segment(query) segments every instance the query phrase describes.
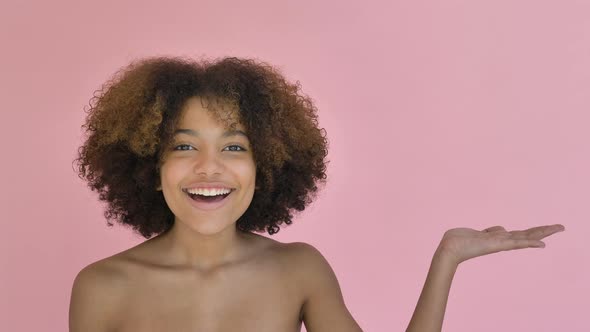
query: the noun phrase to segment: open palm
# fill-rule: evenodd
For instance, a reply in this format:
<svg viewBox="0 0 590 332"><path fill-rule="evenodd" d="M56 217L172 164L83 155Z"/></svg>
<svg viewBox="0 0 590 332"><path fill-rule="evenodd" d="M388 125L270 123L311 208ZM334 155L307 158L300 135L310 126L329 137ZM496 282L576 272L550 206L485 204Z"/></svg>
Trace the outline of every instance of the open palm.
<svg viewBox="0 0 590 332"><path fill-rule="evenodd" d="M564 226L560 224L551 225L535 227L524 230L507 231L501 226L495 226L480 231L468 228L456 228L448 230L444 235L440 243L438 250L448 256L455 260L457 264L472 258L497 252L531 247L542 248L546 244L540 240L560 231L566 230Z"/></svg>

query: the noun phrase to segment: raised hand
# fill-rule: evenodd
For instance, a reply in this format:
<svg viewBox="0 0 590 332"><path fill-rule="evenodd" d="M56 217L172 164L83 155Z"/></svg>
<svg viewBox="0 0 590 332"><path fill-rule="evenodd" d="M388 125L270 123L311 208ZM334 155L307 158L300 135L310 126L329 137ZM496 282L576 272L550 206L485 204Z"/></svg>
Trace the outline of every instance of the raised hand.
<svg viewBox="0 0 590 332"><path fill-rule="evenodd" d="M535 227L524 230L507 231L501 226L495 226L480 231L468 228L456 228L448 230L444 235L437 250L439 254L441 254L449 258L457 264L472 258L502 251L527 248L544 248L545 244L541 239L565 230L564 226L560 224Z"/></svg>
<svg viewBox="0 0 590 332"><path fill-rule="evenodd" d="M441 331L448 297L453 277L459 264L468 259L497 252L532 247L544 247L545 245L542 239L555 233L565 230L564 226L560 224L535 227L525 230L506 231L502 226L495 226L480 231L468 228L457 228L448 230L444 235L435 253L421 294L406 332L412 332Z"/></svg>

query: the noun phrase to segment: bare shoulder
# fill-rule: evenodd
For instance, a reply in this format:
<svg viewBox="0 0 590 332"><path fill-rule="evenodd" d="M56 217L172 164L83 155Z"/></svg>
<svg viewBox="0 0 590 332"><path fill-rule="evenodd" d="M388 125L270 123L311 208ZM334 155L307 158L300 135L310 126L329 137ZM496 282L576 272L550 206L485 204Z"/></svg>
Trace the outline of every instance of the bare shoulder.
<svg viewBox="0 0 590 332"><path fill-rule="evenodd" d="M308 243L302 242L283 243L283 261L290 266L290 273L297 283L303 286L307 297L313 292L314 284L322 283L337 284L335 273L327 260L321 252L314 246Z"/></svg>
<svg viewBox="0 0 590 332"><path fill-rule="evenodd" d="M279 242L269 238L264 238L261 242L263 250L258 251L262 253L263 261L276 268L281 275L281 279L291 284L296 290L303 304L304 300L308 297L310 289L310 283L319 278L331 275L332 269L320 251L310 244L303 242L295 242L287 243Z"/></svg>
<svg viewBox="0 0 590 332"><path fill-rule="evenodd" d="M305 298L302 310L302 316L308 332L333 330L338 331L362 331L346 307L338 280L334 271L322 253L312 245L304 242L286 243L286 257L292 265L292 276L301 287Z"/></svg>
<svg viewBox="0 0 590 332"><path fill-rule="evenodd" d="M116 315L124 287L125 278L125 274L117 256L112 256L90 264L82 269L76 276L73 283L71 294L69 312L69 324L70 332L83 331L109 331L113 323L113 319Z"/></svg>
<svg viewBox="0 0 590 332"><path fill-rule="evenodd" d="M288 261L292 265L297 267L294 272L299 271L304 275L317 274L321 276L323 274L333 272L328 262L322 253L317 248L310 244L302 242L283 243L283 253L284 259Z"/></svg>

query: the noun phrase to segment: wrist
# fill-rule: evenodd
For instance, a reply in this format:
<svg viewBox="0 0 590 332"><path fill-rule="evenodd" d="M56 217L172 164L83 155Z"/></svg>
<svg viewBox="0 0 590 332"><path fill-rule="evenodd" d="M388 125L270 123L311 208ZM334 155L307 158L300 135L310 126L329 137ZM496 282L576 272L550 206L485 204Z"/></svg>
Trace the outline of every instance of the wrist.
<svg viewBox="0 0 590 332"><path fill-rule="evenodd" d="M439 246L436 250L433 257L433 262L454 268L457 268L458 266L461 262L455 255L446 250L442 247Z"/></svg>

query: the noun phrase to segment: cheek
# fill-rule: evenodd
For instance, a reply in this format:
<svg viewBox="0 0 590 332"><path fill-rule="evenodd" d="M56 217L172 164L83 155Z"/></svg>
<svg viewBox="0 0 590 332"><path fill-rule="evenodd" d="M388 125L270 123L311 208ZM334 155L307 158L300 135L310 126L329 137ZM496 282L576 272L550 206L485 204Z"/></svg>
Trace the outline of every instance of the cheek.
<svg viewBox="0 0 590 332"><path fill-rule="evenodd" d="M242 178L242 181L246 183L253 183L255 182L256 172L256 168L253 162L249 161L250 162L245 162L239 165L234 169L237 174L239 174L240 178Z"/></svg>
<svg viewBox="0 0 590 332"><path fill-rule="evenodd" d="M182 178L183 174L183 169L184 169L180 163L168 163L163 165L161 169L160 178L161 176L162 185L167 187L174 186L179 183Z"/></svg>

